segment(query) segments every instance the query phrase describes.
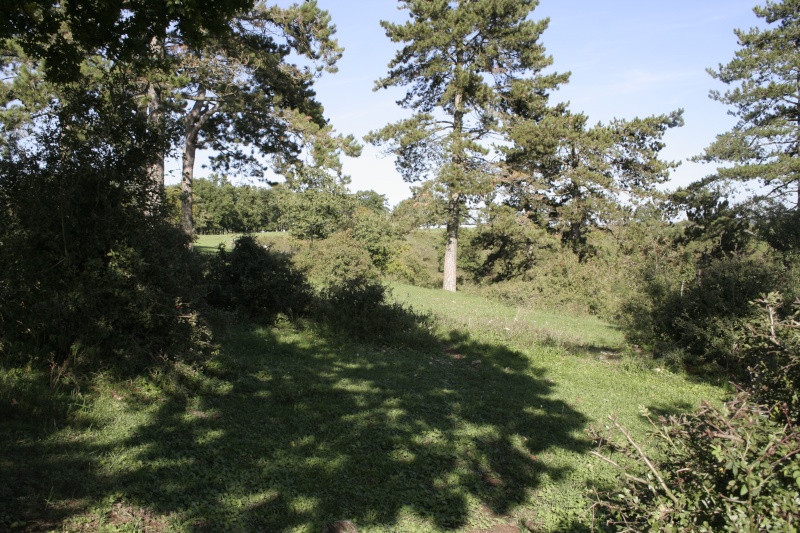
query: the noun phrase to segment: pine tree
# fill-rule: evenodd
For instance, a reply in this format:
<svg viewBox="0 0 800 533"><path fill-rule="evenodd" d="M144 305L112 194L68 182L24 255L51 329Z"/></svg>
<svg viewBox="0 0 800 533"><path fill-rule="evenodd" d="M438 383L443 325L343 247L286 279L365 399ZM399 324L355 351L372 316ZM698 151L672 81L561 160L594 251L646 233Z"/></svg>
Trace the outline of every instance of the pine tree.
<svg viewBox="0 0 800 533"><path fill-rule="evenodd" d="M775 200L794 203L795 209L800 212L800 58L800 0L784 0L779 2L767 1L766 6L754 8L755 14L767 22L769 27L735 31L741 47L732 61L716 70L708 69L711 76L733 87L724 93L712 91L711 98L734 108L729 113L740 120L729 132L722 134L695 160L729 164L702 182L707 183L714 181L752 183L759 182L764 193L754 200Z"/></svg>
<svg viewBox="0 0 800 533"><path fill-rule="evenodd" d="M568 74L543 75L542 71L553 63L538 40L548 24L548 20L532 21L527 18L537 4L537 0L401 0L400 5L408 11L411 20L403 24L381 22L390 40L405 44L390 63L388 76L377 82L376 89L400 86L408 86L406 96L398 102L402 107L416 111L412 117L387 126L369 135L366 139L397 156L396 167L407 182L434 181L445 194L447 205L447 238L444 263L444 290L456 291L456 264L459 226L470 200L478 200L492 190L494 170L490 158L492 152L485 142L503 130L502 114L510 112L536 116L547 104L547 92L568 80Z"/></svg>
<svg viewBox="0 0 800 533"><path fill-rule="evenodd" d="M501 179L504 203L512 207L528 221L559 234L564 242L582 259L591 253L586 236L592 227L606 227L626 210L659 195L656 186L665 183L676 163L659 160L660 151L665 147L663 137L667 130L683 124L682 109L664 115L626 120L615 119L608 123L587 127L588 118L581 113L574 114L562 107L552 109L548 116L535 120L513 116L509 121L509 138L513 143L504 150L506 157L506 170Z"/></svg>

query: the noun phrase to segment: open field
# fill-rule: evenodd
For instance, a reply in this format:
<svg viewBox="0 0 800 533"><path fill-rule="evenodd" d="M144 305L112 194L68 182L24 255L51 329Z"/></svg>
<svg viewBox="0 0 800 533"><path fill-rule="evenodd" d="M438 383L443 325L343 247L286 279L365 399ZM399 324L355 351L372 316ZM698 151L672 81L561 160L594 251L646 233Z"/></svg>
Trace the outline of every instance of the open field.
<svg viewBox="0 0 800 533"><path fill-rule="evenodd" d="M614 412L640 436L645 429L639 406L662 412L684 410L704 399L719 400L724 391L644 364L624 354L620 331L598 320L516 309L466 295L395 285L394 297L435 315L436 339L427 349L362 345L329 339L315 327L282 322L269 327L246 323L217 330L218 355L199 367L178 366L174 374L120 382L99 374L80 394L64 390L47 404L29 375L3 371L0 401L5 421L0 432L0 529L39 531L278 531L319 532L327 520L350 519L363 531L588 531L591 515L586 494L591 486L614 484L614 474L592 456L584 430Z"/></svg>

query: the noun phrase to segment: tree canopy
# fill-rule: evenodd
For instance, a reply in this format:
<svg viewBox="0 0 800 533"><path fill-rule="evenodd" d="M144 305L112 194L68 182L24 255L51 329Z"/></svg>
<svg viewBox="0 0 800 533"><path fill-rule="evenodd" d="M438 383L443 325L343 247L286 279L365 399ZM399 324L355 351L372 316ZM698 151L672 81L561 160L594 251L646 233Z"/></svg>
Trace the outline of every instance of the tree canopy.
<svg viewBox="0 0 800 533"><path fill-rule="evenodd" d="M22 2L5 2L0 5L0 39L11 38L17 39L27 55L44 60L49 79L60 81L74 81L80 77L80 65L87 54L99 53L114 63L132 63L151 60L153 39L161 39L168 30L181 35L185 41L198 45L211 36L222 35L228 31L228 22L234 14L248 11L255 0L184 0L180 2L161 0L142 2L126 0L97 0L90 2L71 1L33 0Z"/></svg>
<svg viewBox="0 0 800 533"><path fill-rule="evenodd" d="M732 107L730 114L740 119L731 130L717 136L716 140L695 160L726 164L702 183L721 181L744 183L757 182L761 187L755 199L791 203L800 211L800 61L800 0L785 0L754 7L755 14L770 26L766 28L736 29L740 48L729 63L709 70L710 75L732 87L725 92L712 91L711 98Z"/></svg>

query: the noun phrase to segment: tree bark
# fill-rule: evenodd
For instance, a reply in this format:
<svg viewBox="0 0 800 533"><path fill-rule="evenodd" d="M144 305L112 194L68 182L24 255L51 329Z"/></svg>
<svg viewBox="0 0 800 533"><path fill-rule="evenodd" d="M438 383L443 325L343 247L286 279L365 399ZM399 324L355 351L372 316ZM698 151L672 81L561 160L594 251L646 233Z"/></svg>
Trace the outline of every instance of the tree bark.
<svg viewBox="0 0 800 533"><path fill-rule="evenodd" d="M190 237L194 237L193 202L193 174L199 133L210 118L218 109L218 103L210 104L206 99L206 92L204 88L200 87L194 104L191 110L187 115L185 121L185 139L184 143L181 188L181 228Z"/></svg>
<svg viewBox="0 0 800 533"><path fill-rule="evenodd" d="M447 236L444 259L443 272L443 289L452 292L456 292L457 288L457 258L458 236L460 221L460 210L461 206L460 195L454 194L450 199L448 207Z"/></svg>
<svg viewBox="0 0 800 533"><path fill-rule="evenodd" d="M443 289L452 292L456 292L457 286L457 260L458 236L460 221L461 201L462 197L460 193L461 184L455 182L450 185L450 195L447 212L447 236L443 268ZM463 95L459 90L454 97L453 129L456 140L456 149L452 159L454 166L457 170L452 179L457 180L461 179L460 173L464 162L463 150L461 137L463 129Z"/></svg>
<svg viewBox="0 0 800 533"><path fill-rule="evenodd" d="M160 92L153 82L149 82L147 91L148 95L148 121L151 131L155 131L160 144L163 144L161 138L163 134L163 123L162 102ZM148 172L154 184L154 190L159 191L164 187L165 173L165 155L164 150L160 150L157 158L150 164Z"/></svg>
<svg viewBox="0 0 800 533"><path fill-rule="evenodd" d="M153 190L160 198L165 182L165 159L167 150L164 135L164 126L163 101L160 88L151 78L147 84L147 120L149 129L155 136L161 148L158 152L158 157L149 165L148 173L153 183ZM151 51L160 61L164 55L164 47L162 38L155 36L151 39L150 46Z"/></svg>
<svg viewBox="0 0 800 533"><path fill-rule="evenodd" d="M183 231L190 237L194 237L193 202L193 170L195 161L197 142L197 134L191 135L187 129L182 161L181 200L181 226Z"/></svg>

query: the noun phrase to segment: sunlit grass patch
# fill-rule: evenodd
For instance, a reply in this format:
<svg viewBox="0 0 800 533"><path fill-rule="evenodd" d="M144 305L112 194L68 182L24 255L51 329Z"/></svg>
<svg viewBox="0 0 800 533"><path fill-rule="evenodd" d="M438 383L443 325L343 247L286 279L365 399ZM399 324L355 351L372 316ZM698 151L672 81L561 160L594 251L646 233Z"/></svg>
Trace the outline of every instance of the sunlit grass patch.
<svg viewBox="0 0 800 533"><path fill-rule="evenodd" d="M14 418L0 429L2 441L0 467L0 526L33 530L41 523L76 531L137 531L151 524L154 531L318 531L330 520L350 519L363 531L466 531L532 524L540 531L587 529L591 520L585 493L591 485L614 483L615 473L591 458L585 429L614 413L636 433L645 430L638 406L666 411L694 406L701 398L717 399L722 391L668 372L602 355L623 351L620 332L600 321L522 311L471 297L397 286L394 294L434 313L437 342L418 349L357 344L341 338L329 339L316 328L279 320L275 328L241 323L218 333L219 353L201 366L177 365L173 371L121 383L101 374L65 409ZM6 374L1 397L36 406L33 388ZM534 325L513 329L524 321Z"/></svg>

